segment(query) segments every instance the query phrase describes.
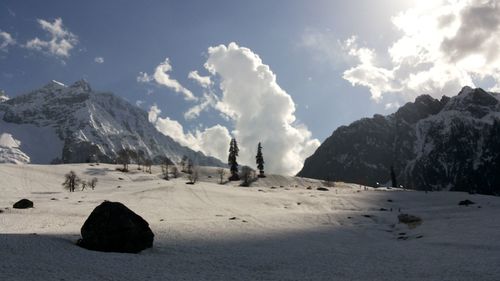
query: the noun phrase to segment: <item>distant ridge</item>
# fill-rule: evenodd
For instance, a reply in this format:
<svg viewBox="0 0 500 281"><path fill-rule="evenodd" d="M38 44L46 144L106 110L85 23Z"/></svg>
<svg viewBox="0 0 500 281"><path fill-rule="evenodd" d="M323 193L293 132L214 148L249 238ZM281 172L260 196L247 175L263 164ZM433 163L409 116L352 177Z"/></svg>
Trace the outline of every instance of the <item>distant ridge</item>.
<svg viewBox="0 0 500 281"><path fill-rule="evenodd" d="M447 97L438 100L426 95L417 97L415 101L402 106L397 112L388 116L375 115L371 118L364 118L349 125L340 127L321 145L313 155L306 160L303 168L298 174L299 176L359 183L374 186L378 183L385 185L390 185L390 170L392 165L397 175L398 184L411 188L426 190L451 190L474 191L487 194L500 194L500 95L468 87L464 87L457 96L451 98Z"/></svg>

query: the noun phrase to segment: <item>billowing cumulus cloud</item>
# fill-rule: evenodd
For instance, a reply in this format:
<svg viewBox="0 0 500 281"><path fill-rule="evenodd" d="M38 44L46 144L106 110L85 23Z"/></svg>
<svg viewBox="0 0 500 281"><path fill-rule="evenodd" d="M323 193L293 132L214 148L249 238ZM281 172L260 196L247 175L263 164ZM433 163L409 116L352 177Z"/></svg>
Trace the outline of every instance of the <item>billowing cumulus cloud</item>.
<svg viewBox="0 0 500 281"><path fill-rule="evenodd" d="M491 90L500 89L500 29L500 2L490 0L442 0L440 1L418 1L414 7L399 14L392 19L394 26L403 34L400 38L391 44L387 54L390 62L390 66L381 66L378 62L385 54L377 54L372 49L358 46L357 41L352 39L346 44L348 53L359 60L357 64L344 72L343 77L354 85L361 85L369 88L373 99L381 100L386 93L403 94L406 99L412 99L419 94L429 94L439 98L443 94L455 96L464 85L476 86L474 84L485 79L491 79L496 85Z"/></svg>
<svg viewBox="0 0 500 281"><path fill-rule="evenodd" d="M176 80L170 77L170 73L172 69L169 58L167 58L156 67L153 75L150 75L144 72L140 72L138 77L136 78L138 82L149 82L153 81L160 85L164 86L184 95L184 99L193 101L197 99L192 92L183 86Z"/></svg>
<svg viewBox="0 0 500 281"><path fill-rule="evenodd" d="M149 118L159 131L171 137L182 144L223 160L227 160L228 146L232 134L239 142L240 154L238 160L240 164L254 166L257 145L260 141L263 146L267 172L293 175L302 168L304 159L311 155L321 143L313 138L306 126L297 122L295 115L295 105L291 97L277 84L275 75L271 70L269 66L263 63L259 56L247 48L241 47L234 43L209 48L207 61L204 65L211 76L201 76L196 70L189 73L188 77L198 82L203 89L203 96L196 105L185 112L184 117L189 120L197 118L202 111L212 108L218 112L232 124L231 135L226 127L218 125L202 130L186 131L180 123L167 117L163 118L159 116L161 112L157 106L150 107ZM141 72L137 79L141 82L149 82L158 78ZM161 72L166 73L170 68L163 68ZM219 81L216 86L213 81Z"/></svg>
<svg viewBox="0 0 500 281"><path fill-rule="evenodd" d="M149 121L154 124L158 131L173 138L177 142L194 150L203 152L204 154L215 157L223 161L227 161L228 151L228 146L231 138L229 132L225 127L218 125L203 130L195 130L193 133L189 132L185 132L183 126L178 121L170 119L169 117L164 118L160 117L161 111L155 104L149 109Z"/></svg>
<svg viewBox="0 0 500 281"><path fill-rule="evenodd" d="M294 102L290 96L277 84L275 75L268 66L263 63L259 56L247 48L241 47L235 43L231 43L227 46L221 45L208 48L208 57L205 67L211 74L220 78L220 89L223 96L215 103L215 108L223 113L233 121L235 129L233 133L239 143L240 151L240 163L254 165L257 143L262 142L266 156L266 170L273 173L294 174L302 168L304 159L314 152L319 145L319 141L311 138L311 134L305 126L296 123Z"/></svg>
<svg viewBox="0 0 500 281"><path fill-rule="evenodd" d="M64 26L61 18L56 18L52 23L48 21L41 19L37 20L41 28L47 32L49 36L48 40L43 40L37 37L28 41L25 45L26 48L43 52L57 57L64 58L68 58L70 55L70 51L75 47L78 42L78 37L67 29Z"/></svg>
<svg viewBox="0 0 500 281"><path fill-rule="evenodd" d="M10 33L0 30L0 51L2 51L6 52L8 49L8 47L16 44L16 42L12 37Z"/></svg>

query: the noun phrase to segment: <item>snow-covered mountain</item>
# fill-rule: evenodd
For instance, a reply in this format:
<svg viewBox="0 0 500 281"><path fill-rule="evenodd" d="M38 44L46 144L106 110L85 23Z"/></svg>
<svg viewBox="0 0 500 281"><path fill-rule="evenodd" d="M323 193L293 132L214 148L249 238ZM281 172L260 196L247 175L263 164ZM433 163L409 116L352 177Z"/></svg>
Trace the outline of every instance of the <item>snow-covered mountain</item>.
<svg viewBox="0 0 500 281"><path fill-rule="evenodd" d="M93 91L87 81L81 80L68 87L54 80L38 90L4 101L0 105L0 140L4 140L0 145L0 162L9 162L54 163L58 162L71 163L94 161L111 162L116 156L117 151L123 148L131 148L135 150L142 150L151 158L160 155L164 155L177 162L185 155L200 165L209 165L218 166L222 165L221 161L194 151L177 143L171 138L160 133L148 120L147 112L110 93L99 92Z"/></svg>
<svg viewBox="0 0 500 281"><path fill-rule="evenodd" d="M436 190L462 190L493 194L500 194L500 94L487 92L483 90L464 87L458 95L451 98L447 97L438 100L426 95L420 96L412 103L407 103L395 113L388 116L376 115L371 118L365 118L346 126L339 127L317 150L313 155L306 160L303 169L299 172L300 176L360 183L370 185L390 183L390 170L392 165L397 176L398 183L410 188Z"/></svg>
<svg viewBox="0 0 500 281"><path fill-rule="evenodd" d="M4 90L0 90L0 103L8 100L9 98L5 93L5 91Z"/></svg>

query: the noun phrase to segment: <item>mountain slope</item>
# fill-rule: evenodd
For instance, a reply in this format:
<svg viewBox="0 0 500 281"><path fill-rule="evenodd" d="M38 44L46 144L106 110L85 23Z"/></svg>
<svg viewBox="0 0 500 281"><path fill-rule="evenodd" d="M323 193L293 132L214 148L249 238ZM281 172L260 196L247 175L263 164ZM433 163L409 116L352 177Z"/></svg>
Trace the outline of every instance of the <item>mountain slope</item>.
<svg viewBox="0 0 500 281"><path fill-rule="evenodd" d="M171 138L162 134L150 123L146 112L130 104L124 100L110 93L94 92L86 81L81 80L68 87L54 80L42 88L0 103L0 134L10 134L12 138L21 143L19 149L31 159L31 163L46 163L57 162L72 163L92 161L99 161L108 162L115 158L117 151L123 148L130 148L144 151L148 156L152 158L158 155L165 155L174 161L179 161L184 154L200 165L223 165L219 160L194 151L177 143ZM4 159L3 162L14 162Z"/></svg>
<svg viewBox="0 0 500 281"><path fill-rule="evenodd" d="M458 95L452 98L443 97L440 101L426 95L418 97L413 103L407 103L395 113L388 116L376 115L372 118L365 118L346 126L339 127L318 149L313 155L306 160L303 169L299 172L300 176L322 179L339 180L369 185L386 184L390 181L390 168L394 167L399 184L415 189L438 190L444 189L474 191L491 194L500 192L500 163L499 159L500 149L500 108L499 95L482 90L464 87Z"/></svg>

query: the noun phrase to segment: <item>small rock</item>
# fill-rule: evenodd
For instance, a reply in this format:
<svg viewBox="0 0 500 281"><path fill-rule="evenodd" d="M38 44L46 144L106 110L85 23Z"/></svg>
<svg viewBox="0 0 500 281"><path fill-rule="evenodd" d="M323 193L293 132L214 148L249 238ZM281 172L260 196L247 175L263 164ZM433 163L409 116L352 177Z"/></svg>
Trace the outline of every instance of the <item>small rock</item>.
<svg viewBox="0 0 500 281"><path fill-rule="evenodd" d="M387 202L393 202L393 200L391 199L387 199Z"/></svg>
<svg viewBox="0 0 500 281"><path fill-rule="evenodd" d="M416 236L416 240L417 239L423 238L423 235L420 235Z"/></svg>
<svg viewBox="0 0 500 281"><path fill-rule="evenodd" d="M475 203L467 199L465 200L463 200L458 203L459 206L467 206L475 204Z"/></svg>
<svg viewBox="0 0 500 281"><path fill-rule="evenodd" d="M406 233L405 232L402 232L398 233L398 235L406 235Z"/></svg>
<svg viewBox="0 0 500 281"><path fill-rule="evenodd" d="M56 198L51 198L50 200L55 201L59 200Z"/></svg>
<svg viewBox="0 0 500 281"><path fill-rule="evenodd" d="M1 210L0 208L0 213L3 213L4 211L5 210Z"/></svg>
<svg viewBox="0 0 500 281"><path fill-rule="evenodd" d="M247 223L247 221L246 220L242 220L243 223Z"/></svg>
<svg viewBox="0 0 500 281"><path fill-rule="evenodd" d="M236 220L238 218L236 217L233 217L229 218L229 220Z"/></svg>
<svg viewBox="0 0 500 281"><path fill-rule="evenodd" d="M401 214L397 216L400 223L411 224L419 224L423 221L422 220L420 217L408 214Z"/></svg>
<svg viewBox="0 0 500 281"><path fill-rule="evenodd" d="M119 177L118 180L124 180L124 178Z"/></svg>
<svg viewBox="0 0 500 281"><path fill-rule="evenodd" d="M121 186L117 186L117 188L121 188Z"/></svg>
<svg viewBox="0 0 500 281"><path fill-rule="evenodd" d="M13 205L13 208L18 209L22 209L33 208L33 202L27 199L21 199Z"/></svg>
<svg viewBox="0 0 500 281"><path fill-rule="evenodd" d="M278 187L273 186L269 187L272 189L276 189Z"/></svg>
<svg viewBox="0 0 500 281"><path fill-rule="evenodd" d="M165 219L160 219L161 222L165 221L163 220Z"/></svg>
<svg viewBox="0 0 500 281"><path fill-rule="evenodd" d="M372 215L368 215L366 214L361 216L368 218L372 218L373 216Z"/></svg>
<svg viewBox="0 0 500 281"><path fill-rule="evenodd" d="M329 189L324 187L318 187L317 190L320 191L329 191Z"/></svg>
<svg viewBox="0 0 500 281"><path fill-rule="evenodd" d="M310 186L309 186L305 189L310 190L313 188Z"/></svg>
<svg viewBox="0 0 500 281"><path fill-rule="evenodd" d="M385 208L381 208L378 210L383 211L389 211Z"/></svg>
<svg viewBox="0 0 500 281"><path fill-rule="evenodd" d="M297 205L301 205L301 202L297 202Z"/></svg>

